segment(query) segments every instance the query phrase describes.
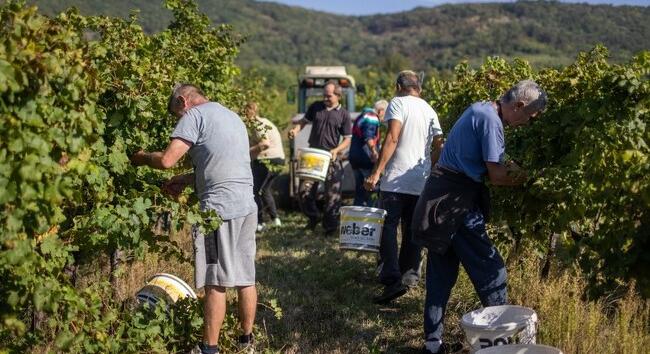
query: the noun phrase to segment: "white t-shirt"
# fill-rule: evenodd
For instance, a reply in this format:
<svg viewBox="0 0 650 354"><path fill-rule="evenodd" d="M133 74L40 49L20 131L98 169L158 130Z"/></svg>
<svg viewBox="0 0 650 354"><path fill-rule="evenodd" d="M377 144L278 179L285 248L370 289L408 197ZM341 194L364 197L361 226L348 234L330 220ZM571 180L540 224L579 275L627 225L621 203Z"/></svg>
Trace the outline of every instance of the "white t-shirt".
<svg viewBox="0 0 650 354"><path fill-rule="evenodd" d="M379 186L382 191L393 192L415 195L420 195L423 189L431 168L431 160L430 156L433 137L442 135L442 130L436 113L428 103L419 97L411 96L393 97L386 111L385 118L387 122L394 119L400 121L402 125L400 136L395 152L389 161Z"/></svg>

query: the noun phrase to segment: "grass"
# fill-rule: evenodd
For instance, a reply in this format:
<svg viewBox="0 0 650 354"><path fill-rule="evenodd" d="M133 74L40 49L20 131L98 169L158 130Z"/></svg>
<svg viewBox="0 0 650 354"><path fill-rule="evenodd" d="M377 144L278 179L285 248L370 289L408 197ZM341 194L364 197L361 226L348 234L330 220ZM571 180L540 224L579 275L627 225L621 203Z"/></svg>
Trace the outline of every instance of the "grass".
<svg viewBox="0 0 650 354"><path fill-rule="evenodd" d="M381 289L375 279L375 254L338 250L337 238L324 238L320 229L313 233L301 230L305 220L297 214L283 215L283 226L257 234L257 274L260 305L256 322L260 351L273 353L418 353L422 343L422 318L424 291L422 283L390 306L372 305L371 298ZM549 278L541 282L539 274L540 264L535 256L521 256L509 265L509 289L511 302L533 308L539 315L538 342L560 348L566 353L646 353L650 347L650 303L638 297L631 286L625 298L583 299L586 284L575 270L556 270ZM193 269L192 264L163 259L156 254L148 254L144 261L136 262L123 272L118 293L122 299L136 292L148 277L158 272L168 272L179 276L192 285ZM448 306L446 321L446 342L461 342L464 337L459 324L463 314L481 306L465 273L461 273ZM175 236L187 255L191 255L191 241L186 232ZM236 336L236 317L232 315L226 335ZM229 296L229 310L235 312L235 296L233 292ZM275 303L281 308L282 317L278 318Z"/></svg>

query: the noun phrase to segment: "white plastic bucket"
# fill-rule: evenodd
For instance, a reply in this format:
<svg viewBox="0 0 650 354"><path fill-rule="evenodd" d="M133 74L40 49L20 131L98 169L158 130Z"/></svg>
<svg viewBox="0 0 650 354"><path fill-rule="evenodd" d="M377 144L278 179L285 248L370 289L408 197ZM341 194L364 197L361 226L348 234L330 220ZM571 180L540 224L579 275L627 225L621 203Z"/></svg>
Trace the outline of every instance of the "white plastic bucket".
<svg viewBox="0 0 650 354"><path fill-rule="evenodd" d="M340 207L340 249L344 249L361 251L378 252L380 243L384 220L387 212L385 210L371 207L349 206Z"/></svg>
<svg viewBox="0 0 650 354"><path fill-rule="evenodd" d="M513 345L502 346L496 347L490 347L477 351L476 354L563 354L562 350L552 347L543 345L525 344L515 344Z"/></svg>
<svg viewBox="0 0 650 354"><path fill-rule="evenodd" d="M136 298L142 303L147 303L154 306L162 300L166 301L169 304L174 303L178 300L185 297L190 297L196 300L196 294L190 286L181 279L173 275L164 273L158 273L151 277L143 288L136 294Z"/></svg>
<svg viewBox="0 0 650 354"><path fill-rule="evenodd" d="M461 325L466 335L467 340L471 347L469 352L474 353L480 349L495 346L505 345L517 343L526 344L536 344L536 327L538 319L534 310L525 307L514 305L502 305L482 308L463 315Z"/></svg>
<svg viewBox="0 0 650 354"><path fill-rule="evenodd" d="M295 174L301 179L313 180L320 181L324 181L327 175L328 168L332 157L330 152L323 150L311 148L302 148L300 150L298 168Z"/></svg>

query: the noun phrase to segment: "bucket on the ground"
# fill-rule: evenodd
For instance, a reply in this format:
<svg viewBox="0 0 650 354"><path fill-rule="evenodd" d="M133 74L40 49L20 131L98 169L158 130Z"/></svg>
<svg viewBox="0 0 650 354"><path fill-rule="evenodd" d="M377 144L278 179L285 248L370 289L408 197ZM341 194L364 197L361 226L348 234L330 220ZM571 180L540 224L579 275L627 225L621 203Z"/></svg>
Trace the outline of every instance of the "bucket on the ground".
<svg viewBox="0 0 650 354"><path fill-rule="evenodd" d="M349 206L340 207L340 249L344 249L361 251L378 252L380 243L384 220L387 212L385 210L371 207Z"/></svg>
<svg viewBox="0 0 650 354"><path fill-rule="evenodd" d="M299 149L299 155L298 168L295 174L301 179L313 180L320 181L324 181L327 175L328 168L332 157L330 152L325 150L310 148Z"/></svg>
<svg viewBox="0 0 650 354"><path fill-rule="evenodd" d="M143 288L138 291L136 297L141 304L147 303L154 306L162 300L166 301L169 304L174 303L178 300L185 297L190 297L196 300L196 294L190 286L181 279L173 275L164 273L158 273L151 277Z"/></svg>
<svg viewBox="0 0 650 354"><path fill-rule="evenodd" d="M536 344L536 334L537 316L534 310L525 307L514 305L502 305L482 308L463 315L461 325L466 335L467 340L471 347L470 352L473 353L480 349L496 346L513 344L517 343L524 344Z"/></svg>
<svg viewBox="0 0 650 354"><path fill-rule="evenodd" d="M525 344L514 344L512 345L503 346L495 347L491 347L479 350L475 354L563 354L562 350L552 347L543 345Z"/></svg>

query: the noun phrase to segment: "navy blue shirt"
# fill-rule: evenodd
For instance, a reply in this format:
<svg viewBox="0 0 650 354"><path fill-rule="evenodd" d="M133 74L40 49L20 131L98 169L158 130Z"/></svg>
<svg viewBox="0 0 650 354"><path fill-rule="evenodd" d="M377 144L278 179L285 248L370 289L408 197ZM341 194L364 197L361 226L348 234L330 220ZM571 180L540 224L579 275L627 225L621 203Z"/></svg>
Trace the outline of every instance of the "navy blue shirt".
<svg viewBox="0 0 650 354"><path fill-rule="evenodd" d="M486 162L503 163L505 151L505 143L503 125L497 111L492 102L476 102L466 109L452 128L445 143L437 165L461 172L476 181L481 182L483 177L487 172Z"/></svg>
<svg viewBox="0 0 650 354"><path fill-rule="evenodd" d="M380 124L379 118L372 108L365 108L353 123L351 145L349 151L349 160L353 168L368 169L372 169L374 164L371 159L371 151L367 144L368 141L373 141L379 152L380 128L379 130Z"/></svg>

